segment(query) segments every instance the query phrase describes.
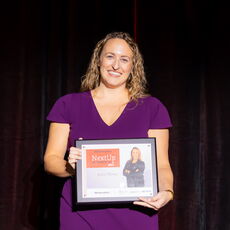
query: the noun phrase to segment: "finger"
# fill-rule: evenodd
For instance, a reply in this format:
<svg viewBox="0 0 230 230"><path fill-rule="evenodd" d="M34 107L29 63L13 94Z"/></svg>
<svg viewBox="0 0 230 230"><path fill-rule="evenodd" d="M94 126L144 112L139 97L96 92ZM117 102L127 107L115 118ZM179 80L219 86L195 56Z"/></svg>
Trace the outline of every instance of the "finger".
<svg viewBox="0 0 230 230"><path fill-rule="evenodd" d="M74 164L79 160L81 160L81 157L79 156L75 156L77 155L71 157L71 156L68 157L68 161L73 167L73 163Z"/></svg>
<svg viewBox="0 0 230 230"><path fill-rule="evenodd" d="M81 155L72 154L68 156L68 159L73 159L78 160L82 159Z"/></svg>
<svg viewBox="0 0 230 230"><path fill-rule="evenodd" d="M158 208L152 204L140 201L137 201L133 202L133 204L138 205L149 208L156 210L158 210Z"/></svg>
<svg viewBox="0 0 230 230"><path fill-rule="evenodd" d="M72 158L79 158L80 159L82 155L80 150L78 149L71 149L69 153L69 157Z"/></svg>
<svg viewBox="0 0 230 230"><path fill-rule="evenodd" d="M76 162L69 162L69 160L67 165L71 166L68 168L73 167L71 168L75 170Z"/></svg>
<svg viewBox="0 0 230 230"><path fill-rule="evenodd" d="M82 157L78 156L71 157L69 155L68 160L69 164L71 161L71 163L75 163L79 160L81 160L81 158Z"/></svg>
<svg viewBox="0 0 230 230"><path fill-rule="evenodd" d="M72 153L76 153L81 154L82 150L81 152L81 149L73 147L71 147L69 152Z"/></svg>
<svg viewBox="0 0 230 230"><path fill-rule="evenodd" d="M69 159L68 162L72 165L76 163L78 161L75 159Z"/></svg>
<svg viewBox="0 0 230 230"><path fill-rule="evenodd" d="M157 199L157 197L147 198L142 198L144 197L140 198L140 201L144 201L143 202L155 207L157 209L161 208L163 203L164 203L164 200L162 199Z"/></svg>
<svg viewBox="0 0 230 230"><path fill-rule="evenodd" d="M161 191L163 192L159 192L155 197L159 207L163 207L164 206L170 201L170 197L168 193L168 192Z"/></svg>
<svg viewBox="0 0 230 230"><path fill-rule="evenodd" d="M159 198L156 196L148 198L140 197L138 199L145 202L154 202L158 200Z"/></svg>
<svg viewBox="0 0 230 230"><path fill-rule="evenodd" d="M80 149L72 146L70 147L70 151L74 151Z"/></svg>
<svg viewBox="0 0 230 230"><path fill-rule="evenodd" d="M159 209L163 207L167 202L163 199L158 199L158 200L154 202L154 206L158 208Z"/></svg>

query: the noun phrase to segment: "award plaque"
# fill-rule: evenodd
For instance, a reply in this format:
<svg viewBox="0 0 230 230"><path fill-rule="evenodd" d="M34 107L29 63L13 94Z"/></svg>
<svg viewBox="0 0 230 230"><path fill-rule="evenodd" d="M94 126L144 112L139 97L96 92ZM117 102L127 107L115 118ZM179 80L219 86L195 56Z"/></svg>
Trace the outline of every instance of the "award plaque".
<svg viewBox="0 0 230 230"><path fill-rule="evenodd" d="M156 138L139 138L135 139L87 140L76 140L74 145L82 150L82 159L77 161L76 168L76 203L79 204L98 203L125 202L132 202L136 200L140 197L153 197L158 191L158 182L156 150Z"/></svg>

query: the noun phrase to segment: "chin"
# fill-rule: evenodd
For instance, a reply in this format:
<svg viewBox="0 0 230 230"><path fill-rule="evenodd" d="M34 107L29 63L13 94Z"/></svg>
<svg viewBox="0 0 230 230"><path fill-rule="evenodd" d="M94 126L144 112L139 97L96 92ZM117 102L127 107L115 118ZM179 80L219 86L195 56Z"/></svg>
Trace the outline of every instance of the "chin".
<svg viewBox="0 0 230 230"><path fill-rule="evenodd" d="M107 84L106 87L115 89L118 88L126 88L126 83L124 84Z"/></svg>
<svg viewBox="0 0 230 230"><path fill-rule="evenodd" d="M101 82L108 88L117 88L122 87L126 88L126 81L124 82L116 82L106 81Z"/></svg>

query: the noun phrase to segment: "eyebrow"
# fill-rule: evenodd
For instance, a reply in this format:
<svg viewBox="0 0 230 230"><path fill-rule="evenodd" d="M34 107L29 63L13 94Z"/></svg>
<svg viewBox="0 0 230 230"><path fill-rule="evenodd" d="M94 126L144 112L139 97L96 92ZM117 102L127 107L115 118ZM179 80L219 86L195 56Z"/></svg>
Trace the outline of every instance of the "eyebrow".
<svg viewBox="0 0 230 230"><path fill-rule="evenodd" d="M130 59L132 58L132 57L125 55L121 55L121 57L126 57ZM115 53L111 52L106 52L105 55L110 54L115 55Z"/></svg>

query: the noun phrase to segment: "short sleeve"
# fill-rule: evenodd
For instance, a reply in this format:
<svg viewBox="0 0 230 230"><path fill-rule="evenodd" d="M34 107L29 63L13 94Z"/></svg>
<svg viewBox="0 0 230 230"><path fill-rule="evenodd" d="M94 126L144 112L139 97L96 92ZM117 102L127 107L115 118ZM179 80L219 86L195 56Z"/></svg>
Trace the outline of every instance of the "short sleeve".
<svg viewBox="0 0 230 230"><path fill-rule="evenodd" d="M70 120L69 115L70 117L70 113L69 109L71 105L71 95L66 95L64 96L59 98L55 103L51 109L47 116L47 120L54 122L63 123L71 123Z"/></svg>
<svg viewBox="0 0 230 230"><path fill-rule="evenodd" d="M161 101L156 98L152 97L151 96L149 101L150 113L150 129L161 129L168 128L172 127L172 123L167 109L163 104Z"/></svg>

